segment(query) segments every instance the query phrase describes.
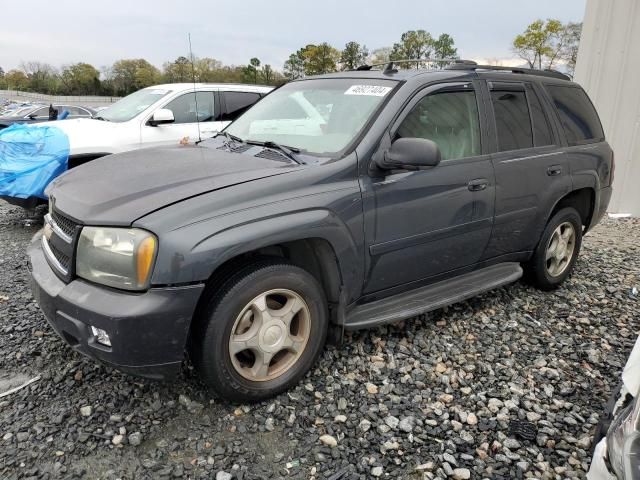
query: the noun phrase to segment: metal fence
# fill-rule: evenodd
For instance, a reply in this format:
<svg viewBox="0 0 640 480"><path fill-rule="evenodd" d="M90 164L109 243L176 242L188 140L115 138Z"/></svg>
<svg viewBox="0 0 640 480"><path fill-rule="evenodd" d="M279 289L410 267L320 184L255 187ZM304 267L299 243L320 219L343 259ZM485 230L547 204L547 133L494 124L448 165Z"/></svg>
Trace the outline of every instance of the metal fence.
<svg viewBox="0 0 640 480"><path fill-rule="evenodd" d="M13 90L0 90L0 98L16 101L21 101L36 102L46 104L52 103L67 104L75 104L89 106L99 106L108 105L115 102L122 97L96 96L63 96L47 95L38 93Z"/></svg>

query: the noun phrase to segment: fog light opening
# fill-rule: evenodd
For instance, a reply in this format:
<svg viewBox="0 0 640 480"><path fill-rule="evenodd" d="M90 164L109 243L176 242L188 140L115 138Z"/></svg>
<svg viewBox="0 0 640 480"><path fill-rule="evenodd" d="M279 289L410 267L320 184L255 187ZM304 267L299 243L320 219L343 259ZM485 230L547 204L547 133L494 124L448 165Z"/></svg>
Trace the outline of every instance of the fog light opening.
<svg viewBox="0 0 640 480"><path fill-rule="evenodd" d="M111 347L111 343L110 338L108 334L105 330L92 326L91 325L91 330L93 335L95 338L97 343L110 347Z"/></svg>

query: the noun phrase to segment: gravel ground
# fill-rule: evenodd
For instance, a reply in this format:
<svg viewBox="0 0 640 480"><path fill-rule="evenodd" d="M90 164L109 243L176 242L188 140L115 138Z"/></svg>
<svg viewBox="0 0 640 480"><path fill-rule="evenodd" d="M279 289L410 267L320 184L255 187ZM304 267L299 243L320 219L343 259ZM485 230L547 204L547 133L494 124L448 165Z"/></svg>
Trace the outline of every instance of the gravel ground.
<svg viewBox="0 0 640 480"><path fill-rule="evenodd" d="M170 478L247 479L270 478L330 479L383 478L584 478L588 467L591 436L602 406L617 383L622 368L640 330L640 296L632 294L632 287L640 287L640 220L607 220L587 236L574 276L558 291L546 294L519 283L411 321L353 334L341 348L329 347L313 371L295 389L261 405L237 406L214 400L204 392L188 366L176 383L166 384L136 379L98 365L74 352L51 331L30 294L25 266L25 246L40 226L38 220L29 220L23 210L0 204L0 392L38 376L36 382L0 400L0 478Z"/></svg>

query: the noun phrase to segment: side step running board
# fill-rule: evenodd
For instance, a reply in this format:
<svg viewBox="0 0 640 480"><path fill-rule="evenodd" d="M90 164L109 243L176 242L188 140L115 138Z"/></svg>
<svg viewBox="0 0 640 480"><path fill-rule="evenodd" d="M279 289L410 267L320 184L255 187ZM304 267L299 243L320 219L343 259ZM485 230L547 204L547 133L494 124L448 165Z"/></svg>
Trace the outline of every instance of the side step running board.
<svg viewBox="0 0 640 480"><path fill-rule="evenodd" d="M461 276L445 280L407 292L401 293L393 296L355 307L347 312L344 328L348 330L354 330L402 320L456 303L490 290L517 281L523 274L521 266L517 263L509 262L495 265L461 275Z"/></svg>

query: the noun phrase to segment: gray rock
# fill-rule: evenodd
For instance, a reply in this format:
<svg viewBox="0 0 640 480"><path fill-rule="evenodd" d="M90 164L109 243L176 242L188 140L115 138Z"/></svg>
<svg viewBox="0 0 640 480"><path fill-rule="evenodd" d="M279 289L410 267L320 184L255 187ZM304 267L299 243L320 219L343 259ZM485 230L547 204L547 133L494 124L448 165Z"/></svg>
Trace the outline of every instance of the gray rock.
<svg viewBox="0 0 640 480"><path fill-rule="evenodd" d="M141 444L142 440L142 434L139 432L134 432L128 436L128 443L133 446L137 446Z"/></svg>
<svg viewBox="0 0 640 480"><path fill-rule="evenodd" d="M382 476L383 472L383 467L381 466L376 466L371 469L371 475L374 477L378 477Z"/></svg>
<svg viewBox="0 0 640 480"><path fill-rule="evenodd" d="M399 424L399 420L397 417L393 416L387 416L384 420L385 424L390 428L392 429L396 429L397 428Z"/></svg>
<svg viewBox="0 0 640 480"><path fill-rule="evenodd" d="M452 478L455 480L465 480L470 479L471 475L471 473L469 469L465 468L457 468L453 470Z"/></svg>
<svg viewBox="0 0 640 480"><path fill-rule="evenodd" d="M411 417L406 417L401 420L398 424L398 428L402 431L408 433L412 432L414 427L415 422L415 418L410 416Z"/></svg>

